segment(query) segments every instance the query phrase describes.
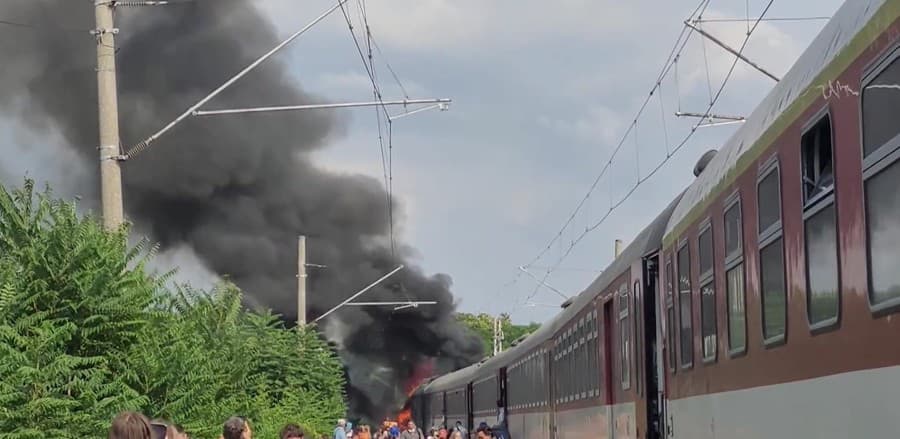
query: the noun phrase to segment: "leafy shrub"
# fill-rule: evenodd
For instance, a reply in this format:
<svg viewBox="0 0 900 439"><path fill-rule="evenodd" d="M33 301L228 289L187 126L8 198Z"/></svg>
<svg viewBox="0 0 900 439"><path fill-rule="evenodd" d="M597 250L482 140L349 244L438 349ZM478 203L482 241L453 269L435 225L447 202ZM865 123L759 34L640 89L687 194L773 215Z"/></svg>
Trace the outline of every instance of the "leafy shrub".
<svg viewBox="0 0 900 439"><path fill-rule="evenodd" d="M333 420L345 412L340 362L313 330L287 330L276 316L243 309L240 290L226 283L209 292L196 291L187 286L171 291L164 286L168 278L150 275L144 267L155 251L144 241L129 249L126 229L110 234L95 219L78 215L74 204L52 199L50 192L35 193L33 183L27 180L23 188L10 192L0 187L0 439L105 437L110 419L121 410L137 410L183 424L194 437L218 437L223 420L236 413L250 417L260 437L275 437L282 424L295 421L313 431L328 431Z"/></svg>

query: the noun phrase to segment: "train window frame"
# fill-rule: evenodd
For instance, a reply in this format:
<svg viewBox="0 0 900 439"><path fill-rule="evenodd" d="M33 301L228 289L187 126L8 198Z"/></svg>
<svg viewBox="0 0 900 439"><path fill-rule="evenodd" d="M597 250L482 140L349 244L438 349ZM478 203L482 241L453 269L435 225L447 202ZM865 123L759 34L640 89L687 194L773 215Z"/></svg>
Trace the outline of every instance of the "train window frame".
<svg viewBox="0 0 900 439"><path fill-rule="evenodd" d="M864 112L863 102L865 95L864 93L867 86L876 79L879 75L892 66L894 62L900 60L900 43L897 43L888 49L870 65L864 70L860 86L859 97L860 105L858 106L859 110L860 122L859 126L860 152L862 158L864 170L888 158L896 148L900 147L900 134L896 135L874 150L867 156L865 153L865 136L863 123L865 119L863 118Z"/></svg>
<svg viewBox="0 0 900 439"><path fill-rule="evenodd" d="M722 215L723 230L725 231L723 238L725 242L724 266L726 311L726 320L728 335L728 354L730 358L746 355L748 342L747 301L747 277L745 259L744 225L742 200L740 191L736 190L725 200ZM728 274L741 265L741 286L743 290L742 298L743 322L742 328L744 342L742 346L736 348L732 346L731 301L728 286ZM733 253L728 253L727 238L727 226L726 219L728 212L736 208L738 217L737 237L738 247Z"/></svg>
<svg viewBox="0 0 900 439"><path fill-rule="evenodd" d="M693 286L691 265L691 253L689 243L687 239L683 239L676 248L675 257L676 262L675 269L676 288L678 323L678 349L679 368L683 370L688 370L693 368L694 360L694 332L693 317L694 313L693 294ZM681 289L681 272L680 253L687 250L687 260L688 292L686 295L689 301L687 308L689 311L689 337L690 345L688 349L690 355L689 359L685 362L683 345L684 341L683 333L684 331L683 325L682 306L682 301L685 295Z"/></svg>
<svg viewBox="0 0 900 439"><path fill-rule="evenodd" d="M870 214L866 185L870 179L889 169L894 165L900 166L897 162L900 158L900 133L874 150L867 156L865 152L865 114L863 102L866 87L896 62L900 62L900 42L888 49L868 67L864 71L860 85L859 126L860 153L862 157L863 169L863 191L862 196L865 230L867 273L867 300L871 315L881 317L895 313L900 310L900 297L890 298L879 302L872 299L875 292L872 265L872 256Z"/></svg>
<svg viewBox="0 0 900 439"><path fill-rule="evenodd" d="M630 301L628 295L629 288L627 280L617 290L617 299L619 302L619 312L618 316L619 330L619 357L620 381L622 390L629 390L631 387L631 347L633 343L633 334L631 334Z"/></svg>
<svg viewBox="0 0 900 439"><path fill-rule="evenodd" d="M783 218L784 214L782 193L783 189L782 174L780 170L780 163L777 153L764 162L759 168L755 187L757 196L757 222L758 244L757 250L758 264L760 312L761 320L760 330L765 348L774 348L785 344L788 336L789 322L789 286L786 270L787 260L783 229ZM780 240L782 264L780 272L783 280L784 288L784 326L782 333L766 338L766 319L764 281L763 276L763 252L770 246ZM759 215L759 185L773 173L776 174L779 214L778 220L764 230L760 230Z"/></svg>
<svg viewBox="0 0 900 439"><path fill-rule="evenodd" d="M836 176L834 146L835 130L830 108L826 106L820 110L802 127L801 134L800 150L801 156L800 166L802 206L806 209L817 204L824 198L834 193L836 185ZM819 127L824 122L828 122L829 160L831 167L831 174L832 180L830 184L811 194L807 194L807 185L816 183L808 174L812 172L819 172L820 162L813 157L811 164L808 158L811 153L816 157L817 147L822 145L814 141L807 144L808 136L816 134ZM810 170L811 165L814 169Z"/></svg>
<svg viewBox="0 0 900 439"><path fill-rule="evenodd" d="M699 291L700 325L701 357L703 364L711 364L717 362L718 352L718 320L717 297L715 273L715 234L713 230L711 218L707 218L700 226L696 238L697 243L698 269L702 270L701 258L703 254L702 238L705 233L709 233L709 252L709 269L699 274L698 285L699 283ZM712 288L712 309L707 312L711 312L714 320L713 331L714 340L711 354L707 355L704 331L703 329L705 313L703 290L708 287Z"/></svg>
<svg viewBox="0 0 900 439"><path fill-rule="evenodd" d="M835 131L834 120L830 107L826 105L811 117L801 129L801 153L800 174L804 180L801 184L802 207L801 234L803 240L804 258L803 262L806 316L806 322L811 334L816 335L839 328L842 305L841 284L842 280L841 271L841 266L838 212L838 203L836 193L837 181L835 145ZM828 208L832 208L835 231L834 241L835 245L836 279L836 295L837 309L834 316L814 323L812 317L812 293L810 270L810 256L809 245L810 241L807 237L807 223ZM828 122L832 170L832 182L830 186L822 188L821 191L808 198L805 188L807 168L807 147L804 143L806 136L818 128L823 121Z"/></svg>

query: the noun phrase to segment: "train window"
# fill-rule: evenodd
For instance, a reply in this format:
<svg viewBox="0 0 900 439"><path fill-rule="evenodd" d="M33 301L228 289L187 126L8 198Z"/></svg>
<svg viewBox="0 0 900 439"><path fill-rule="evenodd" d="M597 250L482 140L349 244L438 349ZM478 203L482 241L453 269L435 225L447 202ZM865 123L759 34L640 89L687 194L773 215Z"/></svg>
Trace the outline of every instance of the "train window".
<svg viewBox="0 0 900 439"><path fill-rule="evenodd" d="M780 235L776 240L769 244L760 251L760 265L762 293L763 319L763 332L767 342L784 336L786 327L786 294L784 270L783 244Z"/></svg>
<svg viewBox="0 0 900 439"><path fill-rule="evenodd" d="M620 374L622 389L629 389L631 381L630 376L630 371L631 360L630 356L631 348L631 335L629 319L629 311L628 288L627 284L623 284L619 289L618 299L620 304L619 326L620 340Z"/></svg>
<svg viewBox="0 0 900 439"><path fill-rule="evenodd" d="M818 197L832 191L834 186L834 175L832 153L832 130L830 116L826 114L803 134L801 140L802 172L804 205L807 206L816 201Z"/></svg>
<svg viewBox="0 0 900 439"><path fill-rule="evenodd" d="M725 258L726 294L727 308L729 353L733 355L744 352L746 347L745 281L744 276L743 259L742 221L740 197L736 196L726 209L724 216L725 244L726 254Z"/></svg>
<svg viewBox="0 0 900 439"><path fill-rule="evenodd" d="M666 266L666 296L665 300L666 312L666 341L668 360L668 365L671 372L674 373L676 369L676 357L675 334L676 330L673 293L674 289L674 276L671 256L667 259Z"/></svg>
<svg viewBox="0 0 900 439"><path fill-rule="evenodd" d="M826 113L822 118L806 131L800 141L800 152L803 171L803 202L806 206L816 201L817 197L834 189L834 166L832 160L831 119Z"/></svg>
<svg viewBox="0 0 900 439"><path fill-rule="evenodd" d="M698 237L698 253L700 269L701 315L701 321L702 353L704 362L714 361L717 353L717 329L715 288L713 264L714 251L713 244L713 234L711 225L707 224Z"/></svg>
<svg viewBox="0 0 900 439"><path fill-rule="evenodd" d="M896 148L900 142L900 126L897 122L896 116L900 111L900 91L897 86L900 82L900 57L897 57L900 51L893 53L893 59L870 80L864 86L862 92L862 123L864 155L868 157L874 152L885 147L889 150Z"/></svg>
<svg viewBox="0 0 900 439"><path fill-rule="evenodd" d="M681 366L685 368L693 366L693 351L692 302L690 268L690 255L689 246L685 243L679 248L677 256L678 284L679 292L678 296L680 315L680 352Z"/></svg>
<svg viewBox="0 0 900 439"><path fill-rule="evenodd" d="M698 240L698 250L699 268L701 283L706 278L713 274L713 239L711 227L707 224L704 231L700 233Z"/></svg>
<svg viewBox="0 0 900 439"><path fill-rule="evenodd" d="M761 178L758 184L758 230L761 235L771 231L775 228L780 227L781 214L780 199L780 174L777 166L769 170L765 176Z"/></svg>
<svg viewBox="0 0 900 439"><path fill-rule="evenodd" d="M900 155L900 127L896 122L896 115L900 107L900 48L886 58L867 80L862 90L862 124L864 151L866 158L864 193L868 246L869 278L869 299L873 310L879 313L896 309L900 304L900 272L896 269L897 250L900 239L900 199L897 195L897 187L900 182L900 164L897 160Z"/></svg>
<svg viewBox="0 0 900 439"><path fill-rule="evenodd" d="M724 220L726 260L742 257L742 250L743 246L742 235L742 216L741 212L740 199L736 198L727 208L724 215Z"/></svg>
<svg viewBox="0 0 900 439"><path fill-rule="evenodd" d="M780 175L777 160L765 168L757 184L758 195L760 275L763 329L764 340L766 345L783 341L786 330L786 290L784 256L780 211Z"/></svg>
<svg viewBox="0 0 900 439"><path fill-rule="evenodd" d="M810 323L814 328L829 325L837 321L839 311L838 278L838 259L836 221L835 207L833 202L823 203L822 208L809 213L804 224L806 253L807 291L807 310Z"/></svg>
<svg viewBox="0 0 900 439"><path fill-rule="evenodd" d="M900 199L897 195L897 188L900 183L900 162L896 161L865 181L865 193L870 273L870 300L876 309L883 309L900 303L900 273L897 269L896 263L900 238Z"/></svg>
<svg viewBox="0 0 900 439"><path fill-rule="evenodd" d="M803 134L801 142L804 207L804 228L806 263L807 310L809 322L814 330L836 323L839 311L838 290L838 258L836 222L834 204L834 187L832 127L829 114L825 114Z"/></svg>

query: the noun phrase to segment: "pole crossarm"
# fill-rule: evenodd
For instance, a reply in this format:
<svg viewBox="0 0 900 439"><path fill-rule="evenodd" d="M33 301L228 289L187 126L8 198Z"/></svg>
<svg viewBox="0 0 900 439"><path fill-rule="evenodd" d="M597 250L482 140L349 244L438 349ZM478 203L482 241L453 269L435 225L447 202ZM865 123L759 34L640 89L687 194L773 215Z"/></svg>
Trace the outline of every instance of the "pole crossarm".
<svg viewBox="0 0 900 439"><path fill-rule="evenodd" d="M353 102L341 103L315 104L284 106L256 107L246 108L214 110L193 110L192 116L206 116L274 112L326 109L381 106L391 106L400 105L405 106L421 104L434 104L441 105L442 110L447 108L445 107L453 101L448 98L439 98L435 99L410 99L386 101ZM411 114L423 109L418 109L410 112L400 114Z"/></svg>
<svg viewBox="0 0 900 439"><path fill-rule="evenodd" d="M154 134L128 149L121 159L126 160L133 157L146 149L155 141L167 132L190 116L197 110L235 83L283 48L306 32L340 7L349 0L338 0L338 2L301 29L290 36L235 75L205 97L189 108L183 113L167 125Z"/></svg>
<svg viewBox="0 0 900 439"><path fill-rule="evenodd" d="M699 27L694 25L687 19L684 24L727 51L776 82L780 82L780 78L769 72L736 50L732 48L717 38Z"/></svg>
<svg viewBox="0 0 900 439"><path fill-rule="evenodd" d="M435 109L439 109L442 111L447 111L449 108L449 102L440 102L435 104L424 107L419 108L409 111L392 115L389 115L389 121L392 122L398 119L416 114L422 112Z"/></svg>
<svg viewBox="0 0 900 439"><path fill-rule="evenodd" d="M340 308L348 304L358 297L377 285L383 281L404 268L404 265L401 265L367 286L358 292L331 309L316 318L312 323L316 323L334 312Z"/></svg>
<svg viewBox="0 0 900 439"><path fill-rule="evenodd" d="M712 120L714 119L730 121L744 121L745 117L741 116L710 114L697 113L693 112L682 112L680 111L675 113L675 117L691 117Z"/></svg>
<svg viewBox="0 0 900 439"><path fill-rule="evenodd" d="M727 125L737 124L746 122L743 120L728 120L730 121L717 122L713 122L701 123L695 126L698 128L711 127Z"/></svg>
<svg viewBox="0 0 900 439"><path fill-rule="evenodd" d="M568 299L571 298L559 290L546 283L544 280L540 279L534 275L526 269L521 266L517 268L537 282L540 286L544 286L563 298L564 299Z"/></svg>

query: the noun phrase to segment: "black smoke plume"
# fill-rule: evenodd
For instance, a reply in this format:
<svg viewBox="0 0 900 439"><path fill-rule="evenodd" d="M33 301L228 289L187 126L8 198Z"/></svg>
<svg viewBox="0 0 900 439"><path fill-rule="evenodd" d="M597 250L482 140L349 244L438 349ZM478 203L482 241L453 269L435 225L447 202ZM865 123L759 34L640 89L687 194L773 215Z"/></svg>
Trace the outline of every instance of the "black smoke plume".
<svg viewBox="0 0 900 439"><path fill-rule="evenodd" d="M296 235L306 233L311 261L329 268L311 272L308 317L315 317L409 258L413 250L401 245L393 255L386 235L389 229L385 188L374 178L337 174L315 167L308 154L326 145L339 126L335 113L305 112L188 120L141 155L124 164L125 204L128 217L166 247L189 246L212 270L237 282L254 305L271 308L292 322L295 318ZM120 119L124 147L145 138L278 42L271 23L247 0L209 0L181 3L167 7L120 10L117 14ZM93 5L87 1L1 0L0 18L32 25L36 28L0 26L0 112L32 134L57 132L90 170L97 169L97 126L95 68L95 42L86 30L93 28ZM445 369L462 366L478 359L483 347L454 321L450 277L443 275L428 276L411 266L365 296L369 300L436 300L440 305L394 312L389 308L344 309L323 326L325 333L339 345L351 382L349 392L352 413L376 419L400 407L405 397L402 390L417 364L433 356ZM316 98L303 92L283 63L273 58L209 105L221 108L260 105L282 105L315 102ZM96 195L96 178L79 191Z"/></svg>

